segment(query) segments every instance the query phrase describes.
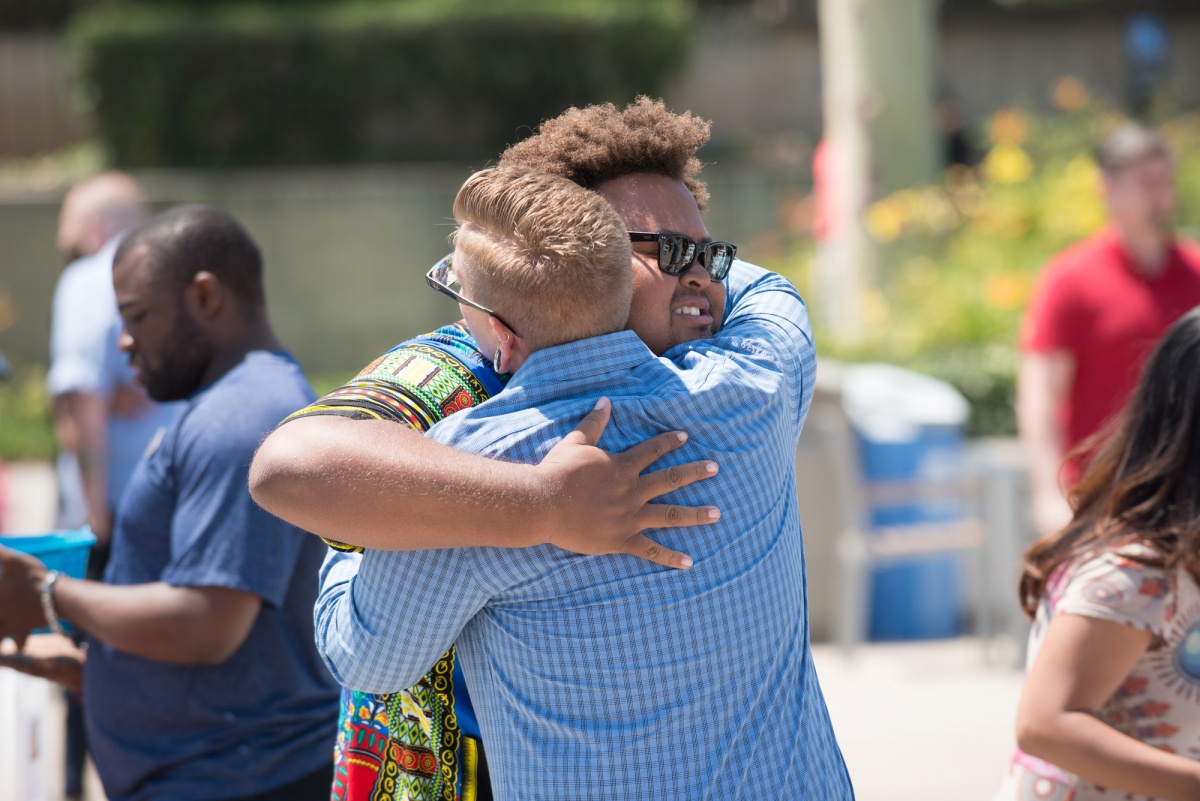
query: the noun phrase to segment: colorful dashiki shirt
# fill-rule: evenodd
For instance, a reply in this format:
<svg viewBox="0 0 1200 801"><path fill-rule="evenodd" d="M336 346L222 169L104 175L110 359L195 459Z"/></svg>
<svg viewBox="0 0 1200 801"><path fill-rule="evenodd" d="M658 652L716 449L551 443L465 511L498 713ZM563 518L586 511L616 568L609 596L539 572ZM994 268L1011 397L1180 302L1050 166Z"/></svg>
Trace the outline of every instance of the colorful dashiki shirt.
<svg viewBox="0 0 1200 801"><path fill-rule="evenodd" d="M1058 568L1051 577L1031 631L1027 665L1033 664L1051 618L1058 614L1074 614L1106 620L1151 632L1151 645L1097 717L1123 733L1166 751L1200 760L1200 591L1191 575L1181 567L1170 571L1145 565L1148 560L1161 560L1154 550L1143 544L1130 542L1100 556ZM1103 788L1017 750L996 801L1155 801L1149 797Z"/></svg>
<svg viewBox="0 0 1200 801"><path fill-rule="evenodd" d="M490 788L480 786L479 766L482 755L477 726L452 647L415 687L385 696L342 689L332 801L471 801L490 796ZM507 377L498 376L476 346L462 321L399 345L366 367L356 378L287 419L328 414L358 418L399 421L422 433L448 415L479 404L501 390ZM362 551L357 547L326 540L331 547L344 551Z"/></svg>

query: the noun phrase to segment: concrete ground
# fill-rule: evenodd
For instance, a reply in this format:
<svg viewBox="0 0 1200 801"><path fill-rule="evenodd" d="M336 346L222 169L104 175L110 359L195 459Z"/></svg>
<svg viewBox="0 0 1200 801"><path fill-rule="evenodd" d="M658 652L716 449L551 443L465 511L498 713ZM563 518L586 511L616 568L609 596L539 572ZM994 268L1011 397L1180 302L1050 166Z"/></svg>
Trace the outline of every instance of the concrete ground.
<svg viewBox="0 0 1200 801"><path fill-rule="evenodd" d="M859 801L988 801L996 791L1015 744L1013 722L1024 673L1013 666L1016 648L973 638L893 644L869 644L855 650L849 661L832 645L814 645L814 657L829 710Z"/></svg>
<svg viewBox="0 0 1200 801"><path fill-rule="evenodd" d="M1014 666L1017 651L1014 643L964 638L948 640L860 646L847 656L831 644L814 646L814 657L833 723L860 801L988 801L998 785L1013 746L1013 718L1023 676ZM61 696L30 683L14 687L11 674L0 677L0 801L58 801L61 797ZM8 464L9 532L36 532L50 529L54 499L53 474L48 464ZM31 776L11 771L16 762L35 765L42 775ZM87 801L103 801L93 774ZM29 710L30 699L40 699L45 708Z"/></svg>

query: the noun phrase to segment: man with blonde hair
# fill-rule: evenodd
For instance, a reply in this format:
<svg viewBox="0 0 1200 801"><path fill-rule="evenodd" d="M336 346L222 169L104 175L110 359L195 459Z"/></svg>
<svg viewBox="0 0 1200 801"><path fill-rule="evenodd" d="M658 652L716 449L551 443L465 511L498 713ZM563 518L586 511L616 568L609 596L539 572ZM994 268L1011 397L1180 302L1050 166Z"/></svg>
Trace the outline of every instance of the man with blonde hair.
<svg viewBox="0 0 1200 801"><path fill-rule="evenodd" d="M723 498L721 520L691 533L666 527L657 534L666 547L687 547L696 557L693 568L668 574L628 555L575 555L547 543L526 548L467 548L400 552L370 551L344 573L327 561L317 608L317 643L335 676L346 686L377 693L413 683L453 643L463 666L488 752L493 791L499 799L724 798L846 799L853 797L807 649L802 549L791 458L812 390L814 366L804 305L790 285L762 271L721 330L676 361L657 358L633 332L620 330L631 302L630 235L602 193L588 192L566 179L509 168L478 172L464 184L454 205L459 226L454 255L429 272L442 291L455 296L475 340L513 374L505 390L482 406L462 410L432 427L428 435L438 442L490 458L534 465L564 437L582 414L611 398L612 420L604 434L606 447L621 449L686 419L693 434L668 463L720 452L722 471L709 482L673 493L683 504L711 496Z"/></svg>
<svg viewBox="0 0 1200 801"><path fill-rule="evenodd" d="M633 291L629 268L631 249L626 232L618 217L598 195L581 191L571 182L545 174L510 169L481 171L468 178L455 199L454 214L459 224L454 236L455 254L443 263L443 276L456 265L460 280L469 270L470 286L462 285L467 294L492 307L512 309L511 323L520 326L521 335L510 337L508 325L493 316L470 327L481 346L495 342L500 358L493 360L502 373L513 373L532 351L619 330L627 320ZM479 311L470 307L470 316Z"/></svg>

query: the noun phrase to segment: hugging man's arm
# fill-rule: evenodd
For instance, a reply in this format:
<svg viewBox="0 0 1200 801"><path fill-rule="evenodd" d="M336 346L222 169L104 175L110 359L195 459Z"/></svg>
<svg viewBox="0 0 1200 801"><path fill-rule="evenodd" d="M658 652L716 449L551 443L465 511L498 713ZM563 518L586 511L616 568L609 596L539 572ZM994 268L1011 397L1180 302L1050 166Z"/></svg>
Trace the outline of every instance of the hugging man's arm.
<svg viewBox="0 0 1200 801"><path fill-rule="evenodd" d="M548 542L581 553L629 553L672 568L691 565L683 554L658 546L640 532L648 528L707 524L720 516L715 508L651 504L652 498L716 473L713 462L699 462L641 475L649 465L684 442L677 431L661 434L623 453L609 454L594 447L608 419L609 407L601 405L539 465L518 465L465 454L423 438L421 421L398 417L386 395L399 386L383 380L376 362L355 381L285 422L262 445L251 468L250 487L255 500L269 511L310 532L351 545L386 550L404 550L475 546L520 547Z"/></svg>

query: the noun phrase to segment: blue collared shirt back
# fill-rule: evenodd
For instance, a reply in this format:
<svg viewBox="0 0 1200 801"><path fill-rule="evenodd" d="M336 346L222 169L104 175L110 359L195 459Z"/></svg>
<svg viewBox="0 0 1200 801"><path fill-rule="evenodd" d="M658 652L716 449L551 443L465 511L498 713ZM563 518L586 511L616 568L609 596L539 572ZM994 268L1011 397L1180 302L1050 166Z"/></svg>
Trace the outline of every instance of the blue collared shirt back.
<svg viewBox="0 0 1200 801"><path fill-rule="evenodd" d="M815 378L815 355L804 302L784 278L740 262L729 277L731 313L715 338L680 345L659 360L629 331L539 350L513 376L504 393L435 425L429 436L466 452L535 464L605 395L613 402L612 418L599 445L616 452L663 431L685 429L690 441L653 468L710 458L721 464L717 477L673 491L661 501L694 506L717 503L723 516L712 526L652 530L651 538L694 557L693 568L676 572L627 555L582 556L547 545L523 549L486 548L365 554L356 576L325 569L317 612L317 643L337 679L353 688L382 693L411 685L451 644L456 643L486 744L497 799L850 799L853 793L810 656L802 534L796 504L794 454Z"/></svg>

